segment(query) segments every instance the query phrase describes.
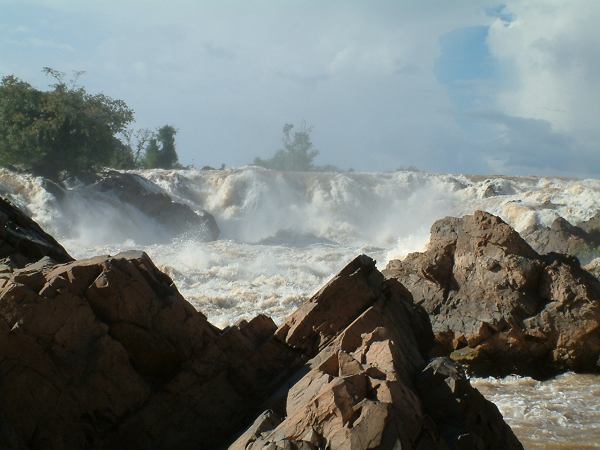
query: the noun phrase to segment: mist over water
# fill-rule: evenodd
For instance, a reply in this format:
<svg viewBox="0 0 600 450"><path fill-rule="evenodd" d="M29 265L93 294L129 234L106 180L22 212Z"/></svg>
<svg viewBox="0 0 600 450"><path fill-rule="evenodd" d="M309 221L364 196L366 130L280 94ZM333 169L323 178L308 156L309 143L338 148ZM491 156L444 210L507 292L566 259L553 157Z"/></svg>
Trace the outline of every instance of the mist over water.
<svg viewBox="0 0 600 450"><path fill-rule="evenodd" d="M73 183L60 202L42 179L0 170L0 191L30 213L34 219L60 240L70 253L79 258L131 249L145 250L161 269L170 274L185 297L220 326L263 312L279 321L315 291L357 254L365 253L377 260L381 269L390 260L424 248L428 240L430 226L436 220L448 215L460 216L481 208L498 215L520 231L535 223L549 224L559 215L574 223L587 219L600 209L600 181L553 178L476 177L403 171L381 173L279 172L253 167L229 170L150 170L135 172L150 181L146 189L152 190L159 186L175 200L187 204L195 210L205 209L215 216L222 235L217 242L204 242L196 232L172 239L161 225L109 193L95 191Z"/></svg>
<svg viewBox="0 0 600 450"><path fill-rule="evenodd" d="M99 193L74 183L60 202L40 178L0 170L0 192L25 210L77 258L137 249L146 251L158 267L170 275L183 295L217 325L223 326L264 312L279 322L315 292L356 255L365 253L377 260L380 269L390 260L423 249L427 243L431 223L447 215L460 216L481 209L499 215L519 231L537 223L548 225L559 215L574 223L587 219L600 209L600 180L583 180L529 177L490 177L434 174L404 171L381 173L310 173L276 172L253 167L230 170L156 170L135 172L150 181L146 189L162 188L174 198L198 211L204 209L213 214L221 230L220 240L204 242L197 232L171 239L159 224L109 193ZM497 405L526 447L533 449L599 448L600 377L569 374L542 383L523 377L475 380L475 385Z"/></svg>

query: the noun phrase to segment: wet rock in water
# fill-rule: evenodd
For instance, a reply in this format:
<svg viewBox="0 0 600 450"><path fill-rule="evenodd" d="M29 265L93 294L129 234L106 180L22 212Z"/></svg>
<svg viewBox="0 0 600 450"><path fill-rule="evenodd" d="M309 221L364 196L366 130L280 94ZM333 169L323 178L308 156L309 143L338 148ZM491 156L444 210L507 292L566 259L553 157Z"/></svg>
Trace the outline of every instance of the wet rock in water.
<svg viewBox="0 0 600 450"><path fill-rule="evenodd" d="M275 333L276 337L308 359L262 406L266 409L229 448L233 450L249 449L316 449L320 448L343 449L432 449L465 448L515 449L522 448L494 405L486 401L469 383L459 367L449 376L432 376L423 356L434 341L426 314L412 302L407 291L394 280L384 280L373 260L363 255L354 260L320 291L289 318ZM453 418L439 416L439 411L452 403L458 406L452 410Z"/></svg>
<svg viewBox="0 0 600 450"><path fill-rule="evenodd" d="M446 355L467 365L471 371L483 375L499 375L513 373L542 377L568 370L598 373L600 352L600 282L579 266L577 259L556 253L540 256L508 225L499 218L484 212L478 211L466 217L441 219L432 226L430 244L425 252L409 254L403 261L392 260L384 271L385 276L400 281L412 294L416 303L426 309L430 317L437 344L436 353Z"/></svg>
<svg viewBox="0 0 600 450"><path fill-rule="evenodd" d="M600 279L600 258L596 258L583 267L585 268L584 269L591 273L593 275L598 279Z"/></svg>
<svg viewBox="0 0 600 450"><path fill-rule="evenodd" d="M200 233L204 239L213 240L217 239L220 232L214 217L206 211L196 213L187 205L173 201L169 195L160 187L137 174L120 172L112 170L105 170L97 175L97 180L89 187L98 191L112 193L122 202L130 204L149 217L155 220L175 235L189 232Z"/></svg>
<svg viewBox="0 0 600 450"><path fill-rule="evenodd" d="M582 229L593 239L600 244L600 212L598 212L589 219L578 224L578 227Z"/></svg>
<svg viewBox="0 0 600 450"><path fill-rule="evenodd" d="M3 267L7 270L19 268L38 261L45 256L49 257L57 263L68 262L74 260L57 241L42 230L40 226L17 208L9 202L0 197L0 273Z"/></svg>
<svg viewBox="0 0 600 450"><path fill-rule="evenodd" d="M9 274L0 281L0 447L8 449L171 449L270 448L390 449L395 448L418 449L474 448L515 449L522 448L493 405L476 394L460 370L447 362L435 362L426 368L426 354L434 339L426 313L412 302L409 294L396 280L385 280L368 256L357 257L279 328L265 315L219 330L182 298L169 277L157 269L145 253L130 252L60 264L46 258ZM438 414L442 410L451 411L452 418Z"/></svg>
<svg viewBox="0 0 600 450"><path fill-rule="evenodd" d="M596 257L600 256L600 237L590 233L581 227L570 224L566 219L559 217L555 219L550 227L538 226L531 227L523 231L521 235L539 254L547 254L552 252L565 254L577 257L584 265Z"/></svg>

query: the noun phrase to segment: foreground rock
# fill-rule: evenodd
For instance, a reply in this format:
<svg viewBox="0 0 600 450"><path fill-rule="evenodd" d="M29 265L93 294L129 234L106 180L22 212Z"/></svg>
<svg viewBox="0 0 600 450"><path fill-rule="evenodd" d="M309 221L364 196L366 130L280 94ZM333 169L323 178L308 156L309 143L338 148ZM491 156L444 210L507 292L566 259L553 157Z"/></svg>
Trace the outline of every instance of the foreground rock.
<svg viewBox="0 0 600 450"><path fill-rule="evenodd" d="M385 281L370 258L362 256L352 262L324 288L292 315L275 333L277 338L310 360L284 384L284 388L277 392L264 403L265 410L229 449L398 449L444 449L453 448L476 449L503 449L522 448L507 425L503 422L497 408L470 386L461 369L449 360L440 357L425 367L424 354L434 341L426 315L413 304L404 288L393 280Z"/></svg>
<svg viewBox="0 0 600 450"><path fill-rule="evenodd" d="M28 264L35 262L44 257L48 257L58 263L73 261L71 257L60 244L44 231L31 219L10 203L0 197L0 272L17 268L21 268Z"/></svg>
<svg viewBox="0 0 600 450"><path fill-rule="evenodd" d="M432 226L430 244L425 252L409 254L404 261L391 261L384 272L386 277L399 280L410 290L416 303L423 306L429 313L438 346L436 351L468 365L477 374L497 374L519 373L542 377L567 370L598 372L600 352L600 283L581 267L576 259L556 254L540 256L509 226L498 217L479 211L473 215L440 220Z"/></svg>
<svg viewBox="0 0 600 450"><path fill-rule="evenodd" d="M425 355L434 341L427 315L412 303L406 290L394 280L385 281L369 257L358 257L279 328L265 315L220 331L181 297L170 278L158 270L145 254L135 252L59 264L46 257L22 269L0 274L0 449L219 449L231 444L232 448L431 449L522 449L495 407L472 388L459 368L446 358L426 364Z"/></svg>
<svg viewBox="0 0 600 450"><path fill-rule="evenodd" d="M136 174L119 172L112 170L107 170L98 174L97 179L89 188L99 191L111 193L121 201L130 204L149 217L155 220L176 235L192 231L201 235L210 241L217 239L220 233L219 229L213 216L205 211L196 213L187 205L173 201L165 191L155 184Z"/></svg>
<svg viewBox="0 0 600 450"><path fill-rule="evenodd" d="M261 317L223 331L216 328L180 296L170 279L156 268L145 254L126 253L111 257L101 257L55 266L45 266L36 271L25 269L16 271L0 284L0 448L63 449L95 448L114 449L217 448L251 412L254 405L263 398L271 383L298 358L293 351L272 337L276 327L270 319Z"/></svg>
<svg viewBox="0 0 600 450"><path fill-rule="evenodd" d="M595 223L593 219L578 226L573 225L563 218L558 216L553 222L550 227L537 226L527 229L521 233L522 237L540 254L547 254L552 252L575 256L579 259L582 264L586 264L600 255L600 232L595 230Z"/></svg>

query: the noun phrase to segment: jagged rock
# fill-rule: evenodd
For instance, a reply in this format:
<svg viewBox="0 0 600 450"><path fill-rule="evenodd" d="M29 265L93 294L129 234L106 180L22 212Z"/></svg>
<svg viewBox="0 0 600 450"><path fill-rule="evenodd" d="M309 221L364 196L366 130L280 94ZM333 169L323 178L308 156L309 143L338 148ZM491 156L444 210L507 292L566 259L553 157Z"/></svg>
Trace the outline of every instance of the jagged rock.
<svg viewBox="0 0 600 450"><path fill-rule="evenodd" d="M28 264L36 262L47 255L58 263L72 261L72 258L56 240L42 230L40 226L9 202L0 197L0 273L3 265L8 269L21 268Z"/></svg>
<svg viewBox="0 0 600 450"><path fill-rule="evenodd" d="M83 449L220 449L235 441L231 448L364 449L436 449L463 448L518 449L522 448L493 405L478 395L458 368L444 371L447 363L436 362L425 368L425 357L434 340L426 312L413 303L407 290L395 280L385 280L372 259L363 255L355 259L279 328L265 315L219 330L182 298L170 278L156 268L146 253L129 252L58 264L49 255L0 277L0 447L4 449L58 450ZM42 242L44 251L54 242L7 204L5 216L16 218ZM450 410L452 417L440 415L440 410ZM41 250L33 246L34 260Z"/></svg>
<svg viewBox="0 0 600 450"><path fill-rule="evenodd" d="M173 201L169 195L160 187L137 174L120 172L112 170L105 170L97 175L98 179L89 188L103 192L109 192L115 195L120 201L130 204L165 227L174 234L179 234L187 232L197 232L207 239L214 240L218 238L220 232L214 217L206 211L196 213L187 205Z"/></svg>
<svg viewBox="0 0 600 450"><path fill-rule="evenodd" d="M596 278L600 280L600 258L596 258L590 262L586 265L584 267L585 271L586 270L596 277Z"/></svg>
<svg viewBox="0 0 600 450"><path fill-rule="evenodd" d="M310 360L292 376L284 386L263 404L267 410L228 448L232 450L283 449L435 449L466 448L511 449L522 448L496 408L471 387L460 368L446 377L432 376L425 366L424 354L434 340L424 311L414 305L407 291L393 279L385 281L372 260L364 255L354 260L308 302L288 318L275 334L278 338ZM450 412L455 416L439 418L439 409L453 403L457 406ZM444 394L439 397L430 394L435 391Z"/></svg>
<svg viewBox="0 0 600 450"><path fill-rule="evenodd" d="M144 253L132 252L57 265L47 260L14 272L0 288L0 443L6 449L131 449L221 449L263 410L274 410L260 417L232 448L320 448L326 441L331 449L395 448L445 449L463 441L465 435L492 448L522 448L490 404L480 399L472 407L495 423L491 432L472 426L468 414L461 412L454 432L431 418L437 401L429 396L425 406L414 380L422 379L427 391L448 382L420 374L425 362L423 354L434 341L426 314L411 302L406 291L394 280L385 281L368 257L357 258L279 329L265 315L219 331L181 297L166 274L160 273ZM472 401L457 389L440 400L446 405L452 398L469 406Z"/></svg>
<svg viewBox="0 0 600 450"><path fill-rule="evenodd" d="M600 283L580 266L576 259L552 253L541 257L508 225L496 216L478 211L461 219L449 218L437 222L432 226L430 244L425 252L409 254L403 261L391 261L384 271L385 277L397 279L411 292L416 303L423 306L429 314L438 345L436 354L449 354L454 359L465 363L474 372L480 374L495 374L520 373L535 376L544 376L567 370L598 372L600 351Z"/></svg>
<svg viewBox="0 0 600 450"><path fill-rule="evenodd" d="M275 327L270 319L262 316L222 331L213 326L179 294L169 278L157 269L145 254L133 252L35 269L30 266L14 272L0 289L0 416L4 425L0 439L4 448L61 449L97 448L114 449L214 448L236 430L236 425L247 419L266 388L297 359L294 352L272 337Z"/></svg>
<svg viewBox="0 0 600 450"><path fill-rule="evenodd" d="M521 233L522 237L540 254L547 254L553 252L576 256L583 264L587 263L596 257L600 255L600 236L595 236L589 233L581 227L573 225L563 218L558 216L553 222L550 227L536 226L528 228Z"/></svg>
<svg viewBox="0 0 600 450"><path fill-rule="evenodd" d="M589 219L578 224L578 227L582 229L593 239L600 245L600 212L598 212Z"/></svg>

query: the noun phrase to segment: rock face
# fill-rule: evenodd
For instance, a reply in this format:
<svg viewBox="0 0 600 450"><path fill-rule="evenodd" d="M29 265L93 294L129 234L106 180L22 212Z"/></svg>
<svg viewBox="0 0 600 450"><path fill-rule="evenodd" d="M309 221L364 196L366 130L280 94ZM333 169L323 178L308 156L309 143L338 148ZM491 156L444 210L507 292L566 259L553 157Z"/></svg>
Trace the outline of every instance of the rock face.
<svg viewBox="0 0 600 450"><path fill-rule="evenodd" d="M594 216L587 220L578 224L578 227L585 231L586 233L600 245L600 212L597 212Z"/></svg>
<svg viewBox="0 0 600 450"><path fill-rule="evenodd" d="M20 269L0 281L0 448L61 449L99 448L106 449L216 448L231 435L282 372L297 359L296 353L274 338L275 324L263 316L225 330L219 330L182 298L168 277L158 270L144 253L125 253L112 257L101 257L59 265Z"/></svg>
<svg viewBox="0 0 600 450"><path fill-rule="evenodd" d="M0 274L0 449L184 449L255 448L408 449L522 449L494 405L484 400L449 359L436 360L426 366L425 354L434 341L426 313L411 302L408 292L395 280L384 280L371 258L359 256L279 328L264 315L219 331L181 297L169 277L158 270L144 253L131 252L56 265L47 258L10 273Z"/></svg>
<svg viewBox="0 0 600 450"><path fill-rule="evenodd" d="M72 261L72 259L61 245L56 242L51 236L46 233L31 219L7 201L0 197L0 273L2 268L9 269L21 268L28 264L35 262L44 257L48 257L58 263Z"/></svg>
<svg viewBox="0 0 600 450"><path fill-rule="evenodd" d="M181 203L174 202L165 191L155 184L136 174L119 172L112 170L107 170L98 174L98 179L89 187L98 191L113 193L120 201L130 204L146 215L152 218L176 235L187 232L194 232L199 233L208 240L214 240L218 238L220 232L214 217L206 211L196 213L188 206Z"/></svg>
<svg viewBox="0 0 600 450"><path fill-rule="evenodd" d="M584 267L585 271L586 270L596 277L596 278L600 280L600 258L596 258L590 262L586 265Z"/></svg>
<svg viewBox="0 0 600 450"><path fill-rule="evenodd" d="M429 313L438 346L436 351L468 365L473 372L484 375L518 373L541 377L567 370L598 372L600 352L600 283L580 266L576 259L557 254L539 255L508 225L496 216L478 211L474 215L440 220L432 226L430 244L425 252L409 254L403 261L391 261L384 271L386 277L399 280L411 292L416 303L423 306Z"/></svg>
<svg viewBox="0 0 600 450"><path fill-rule="evenodd" d="M600 231L594 231L594 223L592 220L582 225L590 230L589 231L579 226L573 225L563 218L559 217L552 223L551 227L533 227L522 232L522 236L539 254L547 254L552 252L575 256L585 265L596 257L600 256Z"/></svg>
<svg viewBox="0 0 600 450"><path fill-rule="evenodd" d="M461 370L449 360L441 358L425 367L424 354L434 341L427 318L422 310L414 305L405 289L393 279L385 281L372 260L363 255L352 262L334 279L290 317L275 333L276 338L309 360L286 381L281 388L263 403L265 410L229 448L233 450L242 449L440 449L458 448L473 449L503 449L522 448L494 405L488 402L469 384Z"/></svg>

